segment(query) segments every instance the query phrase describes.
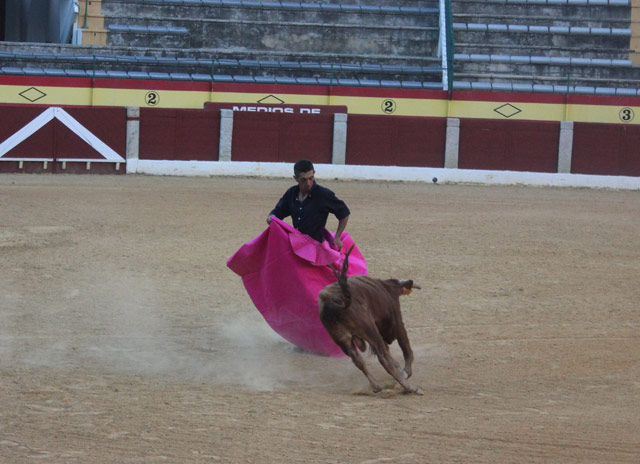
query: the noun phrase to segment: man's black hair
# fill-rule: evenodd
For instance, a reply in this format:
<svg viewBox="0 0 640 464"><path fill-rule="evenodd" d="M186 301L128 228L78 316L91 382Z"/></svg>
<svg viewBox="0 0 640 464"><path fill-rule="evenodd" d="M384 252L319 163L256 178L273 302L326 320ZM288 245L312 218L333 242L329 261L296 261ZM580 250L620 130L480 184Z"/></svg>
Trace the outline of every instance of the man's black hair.
<svg viewBox="0 0 640 464"><path fill-rule="evenodd" d="M308 160L304 159L301 160L297 161L294 166L294 175L296 176L302 173L315 170L312 162Z"/></svg>

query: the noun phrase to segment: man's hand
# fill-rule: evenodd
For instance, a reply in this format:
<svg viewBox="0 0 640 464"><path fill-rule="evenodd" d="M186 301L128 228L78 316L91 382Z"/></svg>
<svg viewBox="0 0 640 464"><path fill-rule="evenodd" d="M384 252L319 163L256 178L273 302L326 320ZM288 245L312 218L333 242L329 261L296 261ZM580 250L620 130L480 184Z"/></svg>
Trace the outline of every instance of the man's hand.
<svg viewBox="0 0 640 464"><path fill-rule="evenodd" d="M338 236L335 236L333 240L333 244L337 247L339 251L343 248L343 244L341 240Z"/></svg>
<svg viewBox="0 0 640 464"><path fill-rule="evenodd" d="M338 227L334 236L334 238L333 242L338 248L338 250L342 250L343 244L340 238L345 229L348 222L349 216L346 216L346 217L340 220L339 221Z"/></svg>
<svg viewBox="0 0 640 464"><path fill-rule="evenodd" d="M273 219L274 215L269 215L266 220L266 221L268 225L272 222L272 217Z"/></svg>

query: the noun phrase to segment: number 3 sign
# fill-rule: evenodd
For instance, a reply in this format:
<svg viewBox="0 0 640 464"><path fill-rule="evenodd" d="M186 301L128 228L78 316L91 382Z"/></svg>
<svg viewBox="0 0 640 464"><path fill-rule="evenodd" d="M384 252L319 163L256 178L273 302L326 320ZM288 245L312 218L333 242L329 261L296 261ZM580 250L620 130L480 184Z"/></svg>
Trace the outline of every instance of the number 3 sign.
<svg viewBox="0 0 640 464"><path fill-rule="evenodd" d="M633 109L628 107L624 107L619 113L619 117L621 121L626 122L631 122L634 118L635 115Z"/></svg>

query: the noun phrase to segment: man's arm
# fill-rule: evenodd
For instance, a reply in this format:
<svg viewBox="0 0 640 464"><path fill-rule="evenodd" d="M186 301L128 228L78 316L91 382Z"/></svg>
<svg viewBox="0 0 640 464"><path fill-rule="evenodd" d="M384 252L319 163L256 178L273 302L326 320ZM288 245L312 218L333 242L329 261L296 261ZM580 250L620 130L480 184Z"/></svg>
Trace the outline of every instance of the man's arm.
<svg viewBox="0 0 640 464"><path fill-rule="evenodd" d="M278 217L276 218L283 219L291 214L288 207L288 200L287 196L289 192L288 190L281 198L278 202L274 209L269 213L266 220L267 224L270 224L273 217Z"/></svg>
<svg viewBox="0 0 640 464"><path fill-rule="evenodd" d="M338 248L338 250L342 250L343 244L340 237L346 228L348 222L349 216L347 216L340 220L339 221L338 226L335 234L333 242Z"/></svg>

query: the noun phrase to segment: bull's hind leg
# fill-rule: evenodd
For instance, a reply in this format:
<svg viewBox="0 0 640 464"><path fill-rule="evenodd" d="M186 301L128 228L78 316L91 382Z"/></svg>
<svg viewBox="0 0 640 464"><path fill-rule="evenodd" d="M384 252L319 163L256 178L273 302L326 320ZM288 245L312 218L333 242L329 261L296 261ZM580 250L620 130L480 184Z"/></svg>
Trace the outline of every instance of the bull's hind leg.
<svg viewBox="0 0 640 464"><path fill-rule="evenodd" d="M367 368L366 364L356 344L356 340L349 336L339 339L333 339L340 347L346 355L350 357L355 366L362 371L369 381L373 390L375 393L380 392L383 388L381 384L373 377Z"/></svg>
<svg viewBox="0 0 640 464"><path fill-rule="evenodd" d="M358 349L354 344L350 344L350 349L346 353L352 360L355 365L362 371L369 381L374 392L376 393L382 391L383 387L371 374L368 370L365 362Z"/></svg>
<svg viewBox="0 0 640 464"><path fill-rule="evenodd" d="M366 345L364 341L361 337L355 336L342 324L333 322L327 316L328 312L321 309L320 316L322 322L325 328L333 340L352 361L357 368L362 371L369 381L374 392L380 392L383 388L371 374L368 370L364 361L360 353L359 348L364 351Z"/></svg>

